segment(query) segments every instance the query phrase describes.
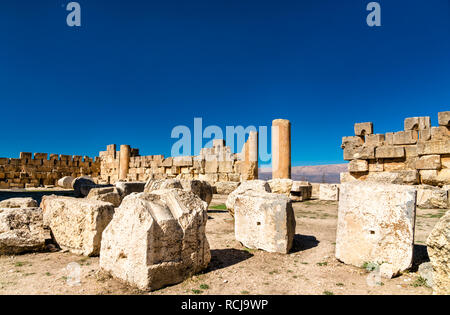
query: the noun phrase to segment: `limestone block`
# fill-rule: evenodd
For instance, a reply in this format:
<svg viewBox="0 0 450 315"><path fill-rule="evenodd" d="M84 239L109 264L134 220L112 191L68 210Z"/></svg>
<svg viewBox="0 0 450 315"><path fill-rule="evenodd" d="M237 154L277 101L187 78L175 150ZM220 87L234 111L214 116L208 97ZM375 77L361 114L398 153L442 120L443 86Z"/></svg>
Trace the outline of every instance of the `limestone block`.
<svg viewBox="0 0 450 315"><path fill-rule="evenodd" d="M440 126L438 127L432 127L431 130L431 140L434 141L442 141L449 140L450 138L450 130L448 127L444 126Z"/></svg>
<svg viewBox="0 0 450 315"><path fill-rule="evenodd" d="M381 147L377 147L375 151L375 155L377 159L382 158L382 159L391 158L401 158L405 157L405 150L403 147L393 146L383 146Z"/></svg>
<svg viewBox="0 0 450 315"><path fill-rule="evenodd" d="M355 124L354 128L356 137L357 136L365 136L371 134L373 134L373 124L372 122L369 122L365 123L359 123Z"/></svg>
<svg viewBox="0 0 450 315"><path fill-rule="evenodd" d="M450 111L445 111L447 112L439 112L438 115L438 121L440 126L450 126Z"/></svg>
<svg viewBox="0 0 450 315"><path fill-rule="evenodd" d="M379 162L377 159L377 161L371 160L373 161L369 161L369 166L368 164L369 169L369 172L383 172L384 170L384 164Z"/></svg>
<svg viewBox="0 0 450 315"><path fill-rule="evenodd" d="M289 196L292 201L305 201L311 199L312 195L312 190L313 188L311 184L307 182L299 181L294 181L292 185L290 194Z"/></svg>
<svg viewBox="0 0 450 315"><path fill-rule="evenodd" d="M34 153L34 159L37 160L47 160L48 156L48 154L46 153Z"/></svg>
<svg viewBox="0 0 450 315"><path fill-rule="evenodd" d="M419 137L418 141L421 142L427 141L431 139L431 128L429 129L419 130Z"/></svg>
<svg viewBox="0 0 450 315"><path fill-rule="evenodd" d="M67 189L72 189L72 182L73 182L75 178L71 176L65 176L63 177L57 181L57 186Z"/></svg>
<svg viewBox="0 0 450 315"><path fill-rule="evenodd" d="M417 189L417 205L419 208L430 209L444 209L448 208L448 194L447 190L446 190L431 186L419 186Z"/></svg>
<svg viewBox="0 0 450 315"><path fill-rule="evenodd" d="M168 285L179 283L206 268L211 258L209 246L205 231L207 219L207 205L193 194L177 189L169 190L161 190L148 193L133 194L126 197L103 234L100 257L100 268L113 276L122 280L143 290L155 290Z"/></svg>
<svg viewBox="0 0 450 315"><path fill-rule="evenodd" d="M350 161L351 160L355 159L368 160L375 159L375 147L373 146L353 146L349 145L344 148L344 160Z"/></svg>
<svg viewBox="0 0 450 315"><path fill-rule="evenodd" d="M421 181L423 185L424 184L435 186L441 186L450 184L450 169L441 169L440 171L434 170L420 170Z"/></svg>
<svg viewBox="0 0 450 315"><path fill-rule="evenodd" d="M217 194L220 194L227 195L231 193L240 186L240 182L226 181L221 181L223 182L218 182L214 184L215 190Z"/></svg>
<svg viewBox="0 0 450 315"><path fill-rule="evenodd" d="M406 164L405 162L401 162L397 160L393 159L395 160L385 160L385 162L383 166L384 170L385 171L389 172L405 170L406 168Z"/></svg>
<svg viewBox="0 0 450 315"><path fill-rule="evenodd" d="M218 162L218 171L221 173L232 173L233 171L233 162L231 161L222 161Z"/></svg>
<svg viewBox="0 0 450 315"><path fill-rule="evenodd" d="M450 155L441 155L441 164L442 168L450 168Z"/></svg>
<svg viewBox="0 0 450 315"><path fill-rule="evenodd" d="M446 140L448 141L435 141L421 142L417 144L417 148L419 156L424 155L447 154L449 154L450 152L450 140Z"/></svg>
<svg viewBox="0 0 450 315"><path fill-rule="evenodd" d="M218 161L214 160L209 161L207 160L206 160L205 165L205 172L208 174L214 174L218 172Z"/></svg>
<svg viewBox="0 0 450 315"><path fill-rule="evenodd" d="M319 196L319 200L330 201L338 201L339 199L339 195L340 185L336 184L320 184Z"/></svg>
<svg viewBox="0 0 450 315"><path fill-rule="evenodd" d="M342 139L342 143L341 147L343 148L347 146L347 145L356 146L360 146L364 145L364 141L363 137L357 136L352 136L348 137L343 137Z"/></svg>
<svg viewBox="0 0 450 315"><path fill-rule="evenodd" d="M268 181L268 183L270 187L272 193L283 194L287 196L289 196L292 188L293 182L293 180L289 179L273 179Z"/></svg>
<svg viewBox="0 0 450 315"><path fill-rule="evenodd" d="M401 171L389 172L385 171L383 172L371 173L367 176L366 180L376 182L390 184L406 184L413 185L419 183L419 175L418 171L414 170L404 170L406 171Z"/></svg>
<svg viewBox="0 0 450 315"><path fill-rule="evenodd" d="M28 152L20 152L20 160L27 160L25 159L31 160L32 158L32 153Z"/></svg>
<svg viewBox="0 0 450 315"><path fill-rule="evenodd" d="M15 198L12 198L1 201L0 202L0 208L33 208L38 207L37 203L33 198L29 197L19 197Z"/></svg>
<svg viewBox="0 0 450 315"><path fill-rule="evenodd" d="M173 158L171 157L167 157L169 158L164 159L162 163L162 166L167 167L172 167L173 165Z"/></svg>
<svg viewBox="0 0 450 315"><path fill-rule="evenodd" d="M74 195L78 197L83 197L87 196L90 190L91 189L95 187L96 185L94 181L91 177L87 176L82 176L74 179L72 183L72 187L74 190Z"/></svg>
<svg viewBox="0 0 450 315"><path fill-rule="evenodd" d="M111 203L96 200L65 197L58 197L53 195L51 196L44 196L41 203L41 207L43 210L43 217L44 225L50 228L55 241L62 249L66 249L73 253L88 256L95 256L99 254L102 235L102 232L112 219L114 212L114 207Z"/></svg>
<svg viewBox="0 0 450 315"><path fill-rule="evenodd" d="M414 240L414 230L416 206L416 191L414 187L370 182L343 183L340 188L340 196L338 212L338 220L336 244L336 258L345 263L360 267L369 262L380 264L386 263L391 265L392 277L410 268L412 264Z"/></svg>
<svg viewBox="0 0 450 315"><path fill-rule="evenodd" d="M450 222L450 211L447 211L445 215L438 222L428 237L427 242L427 249L429 257L433 267L433 283L434 281L433 293L440 295L450 295Z"/></svg>
<svg viewBox="0 0 450 315"><path fill-rule="evenodd" d="M366 172L369 170L369 166L368 161L364 160L352 160L349 164L348 169L350 173L357 173Z"/></svg>
<svg viewBox="0 0 450 315"><path fill-rule="evenodd" d="M235 234L236 240L240 242L246 247L260 249L270 252L287 254L292 247L296 224L295 218L290 199L286 196L279 194L275 194L264 191L248 191L243 194L239 194L236 199L235 206Z"/></svg>
<svg viewBox="0 0 450 315"><path fill-rule="evenodd" d="M419 159L416 163L416 169L421 170L437 170L441 168L441 164L440 155L424 155L419 158Z"/></svg>
<svg viewBox="0 0 450 315"><path fill-rule="evenodd" d="M393 144L396 145L404 145L413 144L417 143L418 137L418 131L416 130L410 130L406 131L402 131L394 133L393 138Z"/></svg>
<svg viewBox="0 0 450 315"><path fill-rule="evenodd" d="M173 160L173 165L176 166L182 167L193 166L193 160L191 156L181 156L179 157L174 157Z"/></svg>
<svg viewBox="0 0 450 315"><path fill-rule="evenodd" d="M179 179L151 179L146 182L144 189L144 192L152 192L156 190L173 189L171 188L183 189L183 187Z"/></svg>
<svg viewBox="0 0 450 315"><path fill-rule="evenodd" d="M180 180L180 182L184 191L190 192L194 194L207 204L209 206L210 203L212 199L214 191L213 188L208 182L199 180L192 180L182 179L184 180Z"/></svg>
<svg viewBox="0 0 450 315"><path fill-rule="evenodd" d="M418 157L417 146L415 145L406 145L405 147L404 145L405 152L405 156L408 158L414 157Z"/></svg>
<svg viewBox="0 0 450 315"><path fill-rule="evenodd" d="M0 255L14 255L28 252L41 251L45 249L45 243L46 239L50 239L50 233L43 228L42 211L40 208L0 208Z"/></svg>
<svg viewBox="0 0 450 315"><path fill-rule="evenodd" d="M393 146L394 144L393 137L394 139L394 133L392 132L390 132L385 134L385 145L388 146Z"/></svg>
<svg viewBox="0 0 450 315"><path fill-rule="evenodd" d="M384 144L385 139L385 135L383 134L370 134L365 136L365 144L368 146L380 146Z"/></svg>
<svg viewBox="0 0 450 315"><path fill-rule="evenodd" d="M430 129L431 127L431 121L430 117L413 117L411 118L406 118L404 122L404 130L406 131L415 130L419 130Z"/></svg>
<svg viewBox="0 0 450 315"><path fill-rule="evenodd" d="M121 195L116 187L103 187L101 188L94 188L89 191L89 193L86 198L89 199L102 201L111 203L116 208L120 206L122 199Z"/></svg>
<svg viewBox="0 0 450 315"><path fill-rule="evenodd" d="M229 195L226 201L226 206L229 212L233 217L234 215L234 208L237 196L241 194L244 194L250 191L265 192L271 192L271 189L269 183L265 181L261 180L250 180L252 181L248 181L242 182L240 186L235 190L231 193Z"/></svg>

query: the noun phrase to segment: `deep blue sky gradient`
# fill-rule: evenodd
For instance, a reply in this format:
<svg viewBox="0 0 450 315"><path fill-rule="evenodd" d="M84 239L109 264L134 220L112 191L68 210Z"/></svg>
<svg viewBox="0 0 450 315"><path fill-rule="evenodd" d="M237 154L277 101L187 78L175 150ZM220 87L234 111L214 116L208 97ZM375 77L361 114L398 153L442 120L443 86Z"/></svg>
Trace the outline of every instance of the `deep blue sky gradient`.
<svg viewBox="0 0 450 315"><path fill-rule="evenodd" d="M0 4L0 111L2 135L0 142L0 156L17 157L20 151L96 155L110 143L125 143L141 149L141 154L169 154L175 140L170 138L172 128L177 125L193 126L194 117L203 117L203 125L241 125L270 126L272 119L286 118L292 121L292 160L294 165L309 165L342 162L341 137L353 134L353 123L373 120L376 133L402 130L404 117L431 115L433 125L437 125L437 111L450 110L450 0L409 1L391 0L379 1L382 8L382 28L369 28L366 23L368 0L276 0L171 0L157 1L79 0L82 10L82 28L71 28L66 25L66 1L30 1L2 0Z"/></svg>

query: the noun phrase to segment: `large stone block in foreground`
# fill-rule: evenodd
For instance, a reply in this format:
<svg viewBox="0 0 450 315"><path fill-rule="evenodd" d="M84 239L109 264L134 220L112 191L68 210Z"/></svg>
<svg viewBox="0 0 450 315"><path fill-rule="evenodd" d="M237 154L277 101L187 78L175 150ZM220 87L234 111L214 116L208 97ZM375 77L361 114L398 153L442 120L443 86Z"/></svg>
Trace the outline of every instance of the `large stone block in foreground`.
<svg viewBox="0 0 450 315"><path fill-rule="evenodd" d="M44 226L50 227L55 241L62 249L66 249L73 253L88 256L95 256L99 254L102 234L103 231L112 219L114 212L114 207L111 203L95 200L66 197L44 196L41 203L41 207L43 211Z"/></svg>
<svg viewBox="0 0 450 315"><path fill-rule="evenodd" d="M408 269L412 265L416 203L416 191L414 187L370 182L351 182L342 184L340 190L336 247L336 258L345 263L360 267L368 262L377 263L383 266L384 270L389 269L389 273L394 276Z"/></svg>
<svg viewBox="0 0 450 315"><path fill-rule="evenodd" d="M207 218L207 204L192 193L177 189L169 189L130 195L123 200L110 224L105 230L103 234L100 258L100 266L103 270L120 279L143 290L155 290L168 285L178 283L207 267L211 257L209 245L205 233Z"/></svg>
<svg viewBox="0 0 450 315"><path fill-rule="evenodd" d="M17 198L12 198L1 201L0 202L0 208L31 208L38 207L38 205L36 201L30 197L26 197L22 198L23 197L19 197Z"/></svg>
<svg viewBox="0 0 450 315"><path fill-rule="evenodd" d="M45 249L45 241L50 238L50 234L43 229L42 210L39 208L10 208L8 209L0 209L0 255L12 255L35 251L40 251Z"/></svg>
<svg viewBox="0 0 450 315"><path fill-rule="evenodd" d="M265 192L265 191L249 191L244 194L238 195L235 204L235 234L236 240L240 241L245 247L260 249L270 252L274 252L287 254L292 247L296 224L295 218L290 198L284 195Z"/></svg>
<svg viewBox="0 0 450 315"><path fill-rule="evenodd" d="M241 194L244 194L250 191L269 192L271 192L271 188L268 182L263 180L253 180L251 181L246 181L242 182L240 186L230 194L229 195L226 201L226 206L229 212L233 217L234 215L234 208L237 196Z"/></svg>
<svg viewBox="0 0 450 315"><path fill-rule="evenodd" d="M433 278L434 286L433 288L434 294L446 295L450 295L450 211L448 211L438 222L428 237L427 242L427 249L433 268Z"/></svg>

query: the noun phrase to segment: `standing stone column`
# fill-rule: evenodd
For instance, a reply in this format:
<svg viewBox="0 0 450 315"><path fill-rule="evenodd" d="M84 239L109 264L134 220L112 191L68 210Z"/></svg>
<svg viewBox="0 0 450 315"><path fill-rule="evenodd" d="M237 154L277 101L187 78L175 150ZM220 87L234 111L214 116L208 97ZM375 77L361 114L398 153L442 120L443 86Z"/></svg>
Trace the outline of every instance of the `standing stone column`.
<svg viewBox="0 0 450 315"><path fill-rule="evenodd" d="M247 160L249 167L249 177L253 180L258 179L258 133L256 132L250 132L248 142L248 162Z"/></svg>
<svg viewBox="0 0 450 315"><path fill-rule="evenodd" d="M282 119L277 119L272 121L272 178L287 179L291 179L291 126L290 121Z"/></svg>
<svg viewBox="0 0 450 315"><path fill-rule="evenodd" d="M128 175L130 159L131 151L131 149L129 145L122 145L120 146L119 167L119 180L126 180Z"/></svg>

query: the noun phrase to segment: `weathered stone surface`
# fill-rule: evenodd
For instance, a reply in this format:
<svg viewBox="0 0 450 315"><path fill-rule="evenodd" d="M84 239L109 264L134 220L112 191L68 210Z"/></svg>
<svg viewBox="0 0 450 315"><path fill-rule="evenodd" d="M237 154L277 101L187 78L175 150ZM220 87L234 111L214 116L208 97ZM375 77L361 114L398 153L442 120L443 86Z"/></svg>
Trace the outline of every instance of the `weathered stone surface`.
<svg viewBox="0 0 450 315"><path fill-rule="evenodd" d="M373 123L371 122L368 122L364 123L356 123L354 126L355 135L358 136L363 136L371 134L373 134Z"/></svg>
<svg viewBox="0 0 450 315"><path fill-rule="evenodd" d="M342 143L341 147L343 148L347 146L348 145L358 146L362 146L364 144L364 140L363 137L357 136L352 136L348 137L343 137L342 139Z"/></svg>
<svg viewBox="0 0 450 315"><path fill-rule="evenodd" d="M375 159L375 146L365 146L367 145L362 146L347 145L344 149L344 160L346 160L350 161L354 159L367 160L371 160Z"/></svg>
<svg viewBox="0 0 450 315"><path fill-rule="evenodd" d="M420 156L425 155L445 154L449 154L450 152L450 140L446 140L448 141L433 141L421 142L417 144L417 151Z"/></svg>
<svg viewBox="0 0 450 315"><path fill-rule="evenodd" d="M377 147L375 151L375 155L377 159L383 158L401 158L405 157L405 150L403 147L393 146L383 146L381 147Z"/></svg>
<svg viewBox="0 0 450 315"><path fill-rule="evenodd" d="M439 112L438 115L438 121L440 126L450 126L450 111L445 111L447 112Z"/></svg>
<svg viewBox="0 0 450 315"><path fill-rule="evenodd" d="M254 181L250 181L242 182L240 186L229 195L226 202L226 206L229 212L233 217L234 215L234 206L238 195L246 193L249 191L272 192L270 186L267 181L261 180L252 180Z"/></svg>
<svg viewBox="0 0 450 315"><path fill-rule="evenodd" d="M405 131L414 130L419 130L430 129L431 127L431 121L430 117L426 116L428 117L416 117L406 118L404 122L404 129Z"/></svg>
<svg viewBox="0 0 450 315"><path fill-rule="evenodd" d="M67 176L63 177L57 181L57 186L67 189L72 189L72 182L73 182L75 178L71 176Z"/></svg>
<svg viewBox="0 0 450 315"><path fill-rule="evenodd" d="M22 198L12 198L1 201L0 202L0 208L29 208L38 207L38 205L36 201L30 197L26 197Z"/></svg>
<svg viewBox="0 0 450 315"><path fill-rule="evenodd" d="M156 190L167 189L175 188L178 189L183 189L183 187L179 179L152 179L147 181L146 186L145 184L144 192L151 192Z"/></svg>
<svg viewBox="0 0 450 315"><path fill-rule="evenodd" d="M422 184L430 185L435 186L441 186L445 185L450 184L450 169L443 169L439 170L420 170L420 175Z"/></svg>
<svg viewBox="0 0 450 315"><path fill-rule="evenodd" d="M433 267L431 263L432 262L426 262L421 264L420 263L418 270L419 275L426 281L426 285L431 288L435 287L434 286L433 275Z"/></svg>
<svg viewBox="0 0 450 315"><path fill-rule="evenodd" d="M413 254L414 231L416 204L416 190L412 186L385 184L371 182L341 183L340 192L336 246L336 258L344 263L361 267L364 263L371 262L379 264L390 264L393 277L411 267Z"/></svg>
<svg viewBox="0 0 450 315"><path fill-rule="evenodd" d="M417 206L421 208L430 209L444 209L448 208L448 194L446 190L431 186L419 186L417 189Z"/></svg>
<svg viewBox="0 0 450 315"><path fill-rule="evenodd" d="M447 211L445 215L438 222L428 237L427 242L427 249L433 268L433 279L434 283L433 290L434 294L445 295L450 295L450 211Z"/></svg>
<svg viewBox="0 0 450 315"><path fill-rule="evenodd" d="M87 197L85 198L89 199L112 203L114 207L119 207L122 200L122 198L118 191L116 187L105 187L101 188L95 188L91 189Z"/></svg>
<svg viewBox="0 0 450 315"><path fill-rule="evenodd" d="M366 172L369 170L369 166L368 161L364 160L352 160L349 164L348 168L349 172L354 173Z"/></svg>
<svg viewBox="0 0 450 315"><path fill-rule="evenodd" d="M194 193L196 195L202 200L206 202L209 207L209 205L212 199L213 193L213 188L208 182L199 180L180 180L183 190L186 191Z"/></svg>
<svg viewBox="0 0 450 315"><path fill-rule="evenodd" d="M280 194L269 193L265 191L248 191L243 194L239 194L236 199L235 208L235 234L236 240L240 241L245 247L260 249L270 252L274 252L287 254L292 247L296 224L291 202L287 196Z"/></svg>
<svg viewBox="0 0 450 315"><path fill-rule="evenodd" d="M339 189L340 185L336 184L320 184L319 199L319 200L330 201L338 201L339 199Z"/></svg>
<svg viewBox="0 0 450 315"><path fill-rule="evenodd" d="M282 179L276 178L278 179L273 179L268 181L272 193L283 194L287 196L289 196L292 188L293 182L293 180L289 179Z"/></svg>
<svg viewBox="0 0 450 315"><path fill-rule="evenodd" d="M130 194L135 192L138 193L143 192L146 185L146 182L120 182L120 181L115 183L115 185L122 198L122 199L126 196Z"/></svg>
<svg viewBox="0 0 450 315"><path fill-rule="evenodd" d="M82 199L67 197L52 196L44 196L41 203L41 207L43 211L44 226L50 227L55 241L62 249L66 249L73 253L88 256L94 256L99 254L102 232L112 219L114 212L114 207L111 203L88 199Z"/></svg>
<svg viewBox="0 0 450 315"><path fill-rule="evenodd" d="M87 176L80 176L82 177L75 178L72 183L72 187L74 190L74 195L78 197L83 197L87 196L89 192L92 188L96 187L96 185L92 178L91 178Z"/></svg>
<svg viewBox="0 0 450 315"><path fill-rule="evenodd" d="M396 145L404 145L413 144L417 143L418 139L418 131L416 130L407 130L409 131L405 131L395 132L393 135L393 144Z"/></svg>
<svg viewBox="0 0 450 315"><path fill-rule="evenodd" d="M436 170L441 168L441 164L440 155L424 155L419 158L419 160L417 160L415 165L417 170Z"/></svg>
<svg viewBox="0 0 450 315"><path fill-rule="evenodd" d="M375 182L391 184L406 184L413 185L419 183L419 175L418 171L414 170L405 170L407 171L384 172L377 172L371 173L367 176L366 180Z"/></svg>
<svg viewBox="0 0 450 315"><path fill-rule="evenodd" d="M171 284L178 283L206 268L211 258L209 246L205 233L207 218L207 204L192 193L176 189L154 191L150 193L133 194L126 197L103 234L100 258L100 268L116 277L143 290L155 290Z"/></svg>
<svg viewBox="0 0 450 315"><path fill-rule="evenodd" d="M385 139L385 135L383 134L375 134L371 135L366 135L365 138L365 144L368 146L379 146L384 144Z"/></svg>
<svg viewBox="0 0 450 315"><path fill-rule="evenodd" d="M0 255L12 255L35 251L41 251L45 249L45 241L51 237L48 232L43 229L42 210L39 208L0 208Z"/></svg>
<svg viewBox="0 0 450 315"><path fill-rule="evenodd" d="M216 191L217 194L225 194L227 195L231 193L240 186L240 182L218 182L214 184Z"/></svg>

